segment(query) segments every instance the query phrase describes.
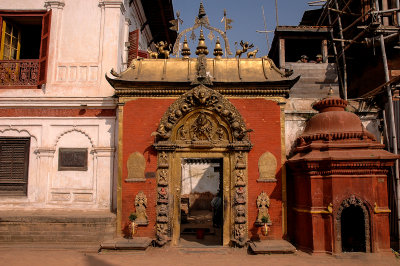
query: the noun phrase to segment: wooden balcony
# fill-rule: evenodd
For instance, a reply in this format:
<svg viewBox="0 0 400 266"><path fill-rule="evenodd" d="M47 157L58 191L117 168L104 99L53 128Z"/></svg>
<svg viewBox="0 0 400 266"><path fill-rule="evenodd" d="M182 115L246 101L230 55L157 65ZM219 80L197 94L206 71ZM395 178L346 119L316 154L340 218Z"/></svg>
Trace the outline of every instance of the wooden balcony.
<svg viewBox="0 0 400 266"><path fill-rule="evenodd" d="M31 59L29 60L0 60L0 88L38 88L39 68L39 59Z"/></svg>

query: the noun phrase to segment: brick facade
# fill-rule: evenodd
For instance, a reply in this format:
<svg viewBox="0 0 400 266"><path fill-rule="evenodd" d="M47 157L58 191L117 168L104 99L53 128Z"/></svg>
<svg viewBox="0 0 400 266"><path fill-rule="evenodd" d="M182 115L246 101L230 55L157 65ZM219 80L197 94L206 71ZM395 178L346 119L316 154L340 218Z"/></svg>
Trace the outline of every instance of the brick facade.
<svg viewBox="0 0 400 266"><path fill-rule="evenodd" d="M257 215L256 198L263 191L270 195L271 201L270 213L272 221L272 226L267 238L272 239L282 239L282 196L281 163L281 140L280 107L277 102L261 98L245 99L229 99L243 117L247 128L255 130L250 135L253 147L248 156L248 210L249 238L256 239L264 239L259 228L254 225ZM123 168L122 181L122 229L125 235L129 234L129 214L135 211L134 203L136 194L140 191L144 192L148 199L147 213L149 222L148 226L139 226L137 236L143 236L154 237L155 233L156 205L156 178L146 178L146 182L135 182L131 183L125 182L127 175L127 160L130 154L137 151L144 155L146 162L145 173L156 172L157 164L157 154L153 147L154 139L151 135L157 128L161 118L168 108L174 101L174 99L158 99L142 98L128 101L123 108L123 137L122 141L123 157L122 164ZM277 182L267 183L258 183L258 159L266 151L271 152L276 158L278 167L276 176Z"/></svg>

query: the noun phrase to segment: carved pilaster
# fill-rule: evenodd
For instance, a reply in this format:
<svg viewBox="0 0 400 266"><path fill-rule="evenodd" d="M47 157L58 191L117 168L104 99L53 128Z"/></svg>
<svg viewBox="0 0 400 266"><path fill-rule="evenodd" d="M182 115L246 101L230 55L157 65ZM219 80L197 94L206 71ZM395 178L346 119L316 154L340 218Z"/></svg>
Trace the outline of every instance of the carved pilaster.
<svg viewBox="0 0 400 266"><path fill-rule="evenodd" d="M170 240L169 233L169 208L168 210L169 202L169 176L170 154L164 151L160 151L158 155L157 185L157 205L156 212L157 210L156 225L156 240L157 244L161 246L166 244Z"/></svg>
<svg viewBox="0 0 400 266"><path fill-rule="evenodd" d="M245 175L247 166L246 154L241 151L235 154L235 170L233 171L235 180L234 208L234 220L233 241L239 246L244 246L247 241L247 206L246 201L247 197L246 186L246 179Z"/></svg>

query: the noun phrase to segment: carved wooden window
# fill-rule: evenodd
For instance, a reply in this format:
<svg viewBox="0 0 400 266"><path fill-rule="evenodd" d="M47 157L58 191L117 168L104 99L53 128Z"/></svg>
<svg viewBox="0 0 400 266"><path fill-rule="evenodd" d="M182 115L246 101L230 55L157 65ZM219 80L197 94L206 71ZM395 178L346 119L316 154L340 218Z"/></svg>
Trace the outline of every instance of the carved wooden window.
<svg viewBox="0 0 400 266"><path fill-rule="evenodd" d="M46 82L47 71L48 53L51 16L51 11L20 12L16 11L0 11L0 88L13 86L24 87L30 87L34 88Z"/></svg>
<svg viewBox="0 0 400 266"><path fill-rule="evenodd" d="M27 195L28 173L29 162L29 158L30 138L0 138L0 195L4 195L23 196Z"/></svg>
<svg viewBox="0 0 400 266"><path fill-rule="evenodd" d="M2 23L2 29L0 55L0 59L5 60L17 60L21 57L20 56L21 32L18 26L15 25L7 20L4 19Z"/></svg>
<svg viewBox="0 0 400 266"><path fill-rule="evenodd" d="M140 33L139 29L138 29L129 33L129 43L128 60L128 64L134 59L138 58L136 57L148 58L148 53L147 51L139 50L139 45Z"/></svg>

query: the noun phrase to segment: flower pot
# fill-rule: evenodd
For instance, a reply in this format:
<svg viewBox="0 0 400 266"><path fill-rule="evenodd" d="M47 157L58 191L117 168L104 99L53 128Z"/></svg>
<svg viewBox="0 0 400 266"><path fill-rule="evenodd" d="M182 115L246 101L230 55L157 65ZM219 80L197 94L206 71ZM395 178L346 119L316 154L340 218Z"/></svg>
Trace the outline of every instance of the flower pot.
<svg viewBox="0 0 400 266"><path fill-rule="evenodd" d="M131 235L132 237L136 234L137 230L137 225L135 221L131 221L130 228Z"/></svg>
<svg viewBox="0 0 400 266"><path fill-rule="evenodd" d="M269 229L269 227L267 223L264 223L262 227L261 228L262 233L264 236L268 235Z"/></svg>

